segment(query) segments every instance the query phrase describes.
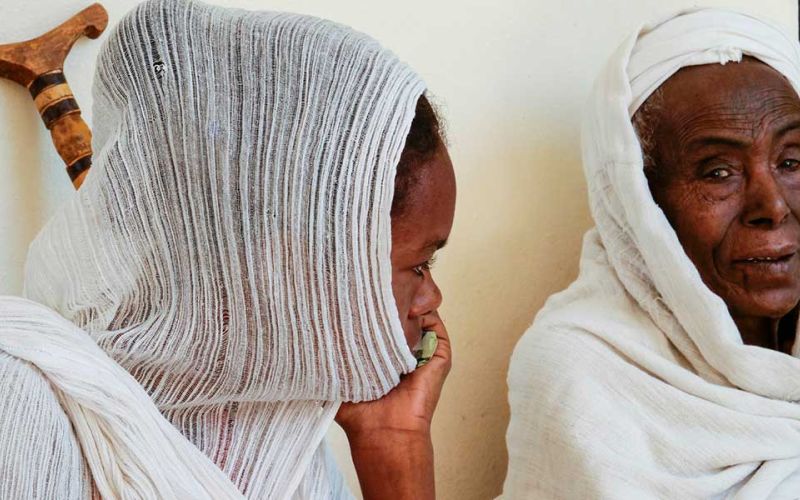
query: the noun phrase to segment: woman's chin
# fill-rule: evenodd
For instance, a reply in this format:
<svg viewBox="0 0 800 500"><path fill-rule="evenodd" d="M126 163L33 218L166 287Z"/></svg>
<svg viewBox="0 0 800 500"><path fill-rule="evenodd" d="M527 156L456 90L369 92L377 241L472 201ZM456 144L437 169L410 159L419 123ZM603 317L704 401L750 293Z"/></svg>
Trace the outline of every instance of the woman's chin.
<svg viewBox="0 0 800 500"><path fill-rule="evenodd" d="M792 289L779 289L775 290L765 290L753 293L748 296L746 300L730 308L734 315L752 317L779 319L787 315L795 309L800 301L800 290Z"/></svg>

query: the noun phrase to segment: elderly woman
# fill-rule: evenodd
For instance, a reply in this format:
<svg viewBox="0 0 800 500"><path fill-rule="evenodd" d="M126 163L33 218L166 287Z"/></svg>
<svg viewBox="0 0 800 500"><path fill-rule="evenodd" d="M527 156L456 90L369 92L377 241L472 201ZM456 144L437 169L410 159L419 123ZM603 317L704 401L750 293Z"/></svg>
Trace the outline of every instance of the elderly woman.
<svg viewBox="0 0 800 500"><path fill-rule="evenodd" d="M565 291L551 297L515 350L509 375L511 420L507 438L510 461L505 487L506 498L590 499L595 498L798 498L800 485L800 345L795 338L800 287L800 49L791 37L757 19L725 11L699 9L641 29L622 45L598 80L583 132L584 163L596 227L586 234L578 279Z"/></svg>
<svg viewBox="0 0 800 500"><path fill-rule="evenodd" d="M437 314L442 297L431 276L430 260L451 232L455 193L453 170L422 80L408 67L369 37L330 22L305 16L221 9L183 0L153 0L140 5L120 23L101 51L95 85L95 165L78 194L47 224L30 249L24 293L33 301L5 298L0 307L0 498L150 498L157 499L346 498L350 496L322 441L334 418L345 428L365 498L432 498L434 494L430 423L449 364L448 336ZM440 338L430 363L419 368L412 350L427 329Z"/></svg>

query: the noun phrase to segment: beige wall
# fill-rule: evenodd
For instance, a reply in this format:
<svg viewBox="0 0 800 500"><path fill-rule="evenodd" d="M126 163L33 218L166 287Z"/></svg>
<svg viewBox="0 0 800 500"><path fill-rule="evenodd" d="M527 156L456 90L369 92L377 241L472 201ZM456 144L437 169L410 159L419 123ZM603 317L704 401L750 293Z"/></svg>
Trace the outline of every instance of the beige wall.
<svg viewBox="0 0 800 500"><path fill-rule="evenodd" d="M436 273L445 294L444 314L454 342L455 364L434 424L439 495L443 499L484 499L499 494L505 471L504 433L507 422L505 375L511 349L547 296L567 285L575 275L581 235L590 225L578 152L578 121L594 75L624 35L642 21L679 8L698 5L731 6L778 20L796 33L797 3L793 0L730 0L708 1L659 0L501 0L491 1L465 0L227 0L225 4L311 13L343 22L377 37L423 74L447 118L459 185L458 211L451 243L438 262ZM72 190L25 90L0 81L0 251L0 293L19 293L26 246L38 229ZM89 0L2 0L0 7L0 42L24 38L38 33L87 4ZM76 46L66 70L85 110L90 109L90 77L98 43L83 41ZM104 0L114 20L136 0ZM331 436L337 454L347 463L345 440L335 430Z"/></svg>

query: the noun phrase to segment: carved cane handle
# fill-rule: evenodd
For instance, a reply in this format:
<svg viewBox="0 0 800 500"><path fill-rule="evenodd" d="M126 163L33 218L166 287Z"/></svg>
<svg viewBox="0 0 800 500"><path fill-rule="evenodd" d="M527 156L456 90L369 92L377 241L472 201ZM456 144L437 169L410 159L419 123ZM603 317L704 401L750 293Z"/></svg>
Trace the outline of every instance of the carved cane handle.
<svg viewBox="0 0 800 500"><path fill-rule="evenodd" d="M12 44L0 45L0 77L12 80L28 88L43 120L51 135L56 148L67 167L67 171L76 189L80 187L91 165L92 158L91 141L92 133L81 117L81 112L63 73L64 61L75 42L82 36L97 38L105 29L108 23L107 11L99 4L94 4L47 33L34 39Z"/></svg>

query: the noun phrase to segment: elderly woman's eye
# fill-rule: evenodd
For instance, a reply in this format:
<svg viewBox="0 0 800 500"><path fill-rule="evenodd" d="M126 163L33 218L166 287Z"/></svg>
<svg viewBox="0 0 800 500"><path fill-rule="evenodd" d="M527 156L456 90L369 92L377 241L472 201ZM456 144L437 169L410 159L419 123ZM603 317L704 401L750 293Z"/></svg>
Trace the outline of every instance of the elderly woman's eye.
<svg viewBox="0 0 800 500"><path fill-rule="evenodd" d="M783 170L794 171L798 170L800 167L800 161L793 159L786 159L781 161L778 168Z"/></svg>
<svg viewBox="0 0 800 500"><path fill-rule="evenodd" d="M705 177L712 180L720 180L728 178L732 175L730 169L721 167L719 168L715 168L706 172Z"/></svg>

